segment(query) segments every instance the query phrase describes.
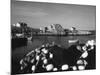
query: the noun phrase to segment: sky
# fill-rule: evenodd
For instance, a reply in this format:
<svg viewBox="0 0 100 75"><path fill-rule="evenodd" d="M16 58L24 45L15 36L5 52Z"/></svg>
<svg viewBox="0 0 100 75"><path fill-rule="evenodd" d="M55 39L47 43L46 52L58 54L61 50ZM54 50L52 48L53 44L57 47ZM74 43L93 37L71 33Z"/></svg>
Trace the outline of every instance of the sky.
<svg viewBox="0 0 100 75"><path fill-rule="evenodd" d="M48 26L52 24L61 24L63 28L68 28L75 27L80 30L95 30L96 24L96 6L82 5L65 4L51 3L36 2L32 2L18 1L17 1L13 0L11 3L11 24L16 24L18 22L24 22L28 24L28 26L32 27L33 28L38 28Z"/></svg>

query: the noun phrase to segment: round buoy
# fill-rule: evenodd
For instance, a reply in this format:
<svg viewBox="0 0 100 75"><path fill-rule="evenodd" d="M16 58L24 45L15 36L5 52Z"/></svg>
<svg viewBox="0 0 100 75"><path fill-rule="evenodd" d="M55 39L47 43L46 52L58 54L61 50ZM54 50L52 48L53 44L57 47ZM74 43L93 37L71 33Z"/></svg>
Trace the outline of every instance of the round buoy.
<svg viewBox="0 0 100 75"><path fill-rule="evenodd" d="M21 70L23 70L24 69L21 65Z"/></svg>
<svg viewBox="0 0 100 75"><path fill-rule="evenodd" d="M76 46L77 50L81 51L81 46Z"/></svg>
<svg viewBox="0 0 100 75"><path fill-rule="evenodd" d="M74 71L78 69L76 68L78 67L74 66L72 68Z"/></svg>
<svg viewBox="0 0 100 75"><path fill-rule="evenodd" d="M94 44L95 46L95 41L94 40L90 40L85 44L93 46Z"/></svg>
<svg viewBox="0 0 100 75"><path fill-rule="evenodd" d="M32 67L32 71L34 72L36 67L35 66L34 64Z"/></svg>
<svg viewBox="0 0 100 75"><path fill-rule="evenodd" d="M53 71L57 71L58 69L57 68L53 68Z"/></svg>
<svg viewBox="0 0 100 75"><path fill-rule="evenodd" d="M78 64L83 64L83 61L82 60L78 60L77 63Z"/></svg>
<svg viewBox="0 0 100 75"><path fill-rule="evenodd" d="M84 70L85 68L85 66L81 65L82 66L78 66L79 71L80 70Z"/></svg>
<svg viewBox="0 0 100 75"><path fill-rule="evenodd" d="M81 56L81 58L86 58L88 56L88 52L86 50Z"/></svg>
<svg viewBox="0 0 100 75"><path fill-rule="evenodd" d="M22 58L20 61L20 64L24 63L23 62Z"/></svg>
<svg viewBox="0 0 100 75"><path fill-rule="evenodd" d="M47 59L44 59L43 62L43 64L47 64L48 60L47 62Z"/></svg>
<svg viewBox="0 0 100 75"><path fill-rule="evenodd" d="M61 69L64 70L68 70L68 68L69 68L67 64L63 65L62 65Z"/></svg>
<svg viewBox="0 0 100 75"><path fill-rule="evenodd" d="M46 66L46 70L49 71L51 71L53 68L53 64L50 64Z"/></svg>
<svg viewBox="0 0 100 75"><path fill-rule="evenodd" d="M48 49L47 51L44 47L42 50L44 54L47 54L48 53Z"/></svg>
<svg viewBox="0 0 100 75"><path fill-rule="evenodd" d="M41 58L37 55L36 58L37 61Z"/></svg>
<svg viewBox="0 0 100 75"><path fill-rule="evenodd" d="M53 53L52 55L51 52L49 57L52 59L53 57Z"/></svg>

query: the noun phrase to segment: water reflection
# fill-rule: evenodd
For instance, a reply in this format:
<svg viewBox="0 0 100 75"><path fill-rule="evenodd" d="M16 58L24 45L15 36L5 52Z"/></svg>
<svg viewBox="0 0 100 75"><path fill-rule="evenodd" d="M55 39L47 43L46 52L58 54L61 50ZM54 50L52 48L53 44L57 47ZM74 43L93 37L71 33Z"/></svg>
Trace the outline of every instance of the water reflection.
<svg viewBox="0 0 100 75"><path fill-rule="evenodd" d="M95 35L90 35L92 36L33 36L32 41L29 41L27 45L28 45L28 46L32 44L33 45L43 44L55 42L56 44L60 44L62 47L67 48L69 46L68 41L69 40L73 40L78 39L80 43L84 43L89 40L94 39L95 39ZM29 42L30 42L30 43L29 44Z"/></svg>

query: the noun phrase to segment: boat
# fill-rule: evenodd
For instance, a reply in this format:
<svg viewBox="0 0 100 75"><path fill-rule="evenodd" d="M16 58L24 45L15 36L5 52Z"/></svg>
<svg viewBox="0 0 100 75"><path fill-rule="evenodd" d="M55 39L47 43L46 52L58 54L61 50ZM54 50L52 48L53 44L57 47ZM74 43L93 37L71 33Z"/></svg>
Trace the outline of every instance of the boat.
<svg viewBox="0 0 100 75"><path fill-rule="evenodd" d="M79 40L77 39L73 40L68 40L68 43L71 44L79 43Z"/></svg>

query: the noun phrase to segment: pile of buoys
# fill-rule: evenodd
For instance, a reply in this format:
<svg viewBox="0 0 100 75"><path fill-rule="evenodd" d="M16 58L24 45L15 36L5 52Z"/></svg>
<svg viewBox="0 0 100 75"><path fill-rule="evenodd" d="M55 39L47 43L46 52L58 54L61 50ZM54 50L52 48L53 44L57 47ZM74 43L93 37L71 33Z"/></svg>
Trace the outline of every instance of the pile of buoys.
<svg viewBox="0 0 100 75"><path fill-rule="evenodd" d="M81 47L76 45L77 50L81 51L82 53L81 55L77 60L75 65L71 65L67 63L61 64L60 64L57 66L55 66L54 61L56 60L53 60L54 58L55 57L53 52L51 51L52 47L56 46L55 45L54 42L51 44L42 45L41 47L37 48L34 50L33 50L27 54L24 58L20 60L20 64L21 66L20 70L24 72L25 73L33 73L40 72L55 71L61 71L74 70L72 71L79 70L84 70L88 63L85 59L87 58L89 54L88 55L88 51L93 50L94 48L95 42L92 40L88 40L90 41L87 41L85 45Z"/></svg>

